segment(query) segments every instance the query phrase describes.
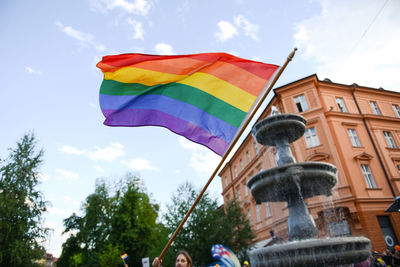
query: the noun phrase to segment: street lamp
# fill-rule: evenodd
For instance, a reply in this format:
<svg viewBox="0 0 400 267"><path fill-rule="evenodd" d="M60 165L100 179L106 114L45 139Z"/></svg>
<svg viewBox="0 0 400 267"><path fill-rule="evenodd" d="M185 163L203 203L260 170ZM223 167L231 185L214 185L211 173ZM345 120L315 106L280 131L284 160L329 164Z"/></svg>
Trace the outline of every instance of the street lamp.
<svg viewBox="0 0 400 267"><path fill-rule="evenodd" d="M400 196L396 196L392 204L384 211L386 212L400 212Z"/></svg>

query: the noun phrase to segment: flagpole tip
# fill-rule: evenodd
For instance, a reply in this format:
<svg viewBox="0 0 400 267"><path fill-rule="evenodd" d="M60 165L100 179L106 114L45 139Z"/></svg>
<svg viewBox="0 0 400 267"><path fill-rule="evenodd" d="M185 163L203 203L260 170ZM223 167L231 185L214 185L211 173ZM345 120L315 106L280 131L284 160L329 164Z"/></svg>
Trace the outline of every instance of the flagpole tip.
<svg viewBox="0 0 400 267"><path fill-rule="evenodd" d="M287 61L291 61L295 54L295 53L298 49L295 47L294 49L289 55L287 59L289 60Z"/></svg>

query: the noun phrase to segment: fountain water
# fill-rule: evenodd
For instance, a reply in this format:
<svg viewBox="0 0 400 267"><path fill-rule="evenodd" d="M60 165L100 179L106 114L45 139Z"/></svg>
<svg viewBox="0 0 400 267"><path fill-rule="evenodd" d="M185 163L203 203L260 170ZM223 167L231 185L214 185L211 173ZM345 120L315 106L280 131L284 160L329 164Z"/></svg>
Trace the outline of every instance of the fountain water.
<svg viewBox="0 0 400 267"><path fill-rule="evenodd" d="M358 263L368 258L370 250L370 240L364 237L338 237L322 239L317 239L317 230L315 223L306 206L304 199L319 195L331 196L333 187L337 184L337 170L334 165L322 162L306 162L296 163L290 148L290 144L298 139L304 134L306 121L302 116L294 114L280 114L276 108L272 106L272 112L270 116L256 124L252 130L253 135L260 144L267 146L275 146L278 166L261 172L252 177L247 184L257 204L267 201L274 202L286 201L289 212L288 231L289 243L262 248L250 253L251 266L326 266L342 264Z"/></svg>

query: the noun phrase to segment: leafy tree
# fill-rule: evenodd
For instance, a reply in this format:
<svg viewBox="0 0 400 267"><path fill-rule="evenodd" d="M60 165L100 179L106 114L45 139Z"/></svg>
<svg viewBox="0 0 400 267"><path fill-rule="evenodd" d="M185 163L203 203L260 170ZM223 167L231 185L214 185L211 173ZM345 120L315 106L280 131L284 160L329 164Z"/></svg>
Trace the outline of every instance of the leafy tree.
<svg viewBox="0 0 400 267"><path fill-rule="evenodd" d="M10 149L10 153L7 159L0 161L0 266L35 266L34 261L43 257L44 253L44 249L39 242L47 236L48 230L42 226L43 221L42 215L46 210L47 203L44 199L41 192L37 190L39 169L42 162L43 150L37 151L35 136L32 134L27 134L17 143L16 148Z"/></svg>
<svg viewBox="0 0 400 267"><path fill-rule="evenodd" d="M102 267L115 267L120 266L121 262L120 254L120 250L118 247L111 244L108 244L106 249L102 252L101 253L99 257L99 265Z"/></svg>
<svg viewBox="0 0 400 267"><path fill-rule="evenodd" d="M147 195L138 178L129 173L124 178L117 182L114 189L107 185L104 180L99 180L96 185L95 192L87 197L85 202L82 208L83 216L73 214L68 218L64 220L65 229L64 233L71 233L70 237L63 245L63 251L58 262L58 266L70 266L74 260L74 256L81 254L82 258L81 266L122 266L122 262L119 256L124 253L128 254L127 264L131 266L140 266L141 262L141 258L147 256L150 251L156 242L156 221L158 214L158 206L151 203L149 196Z"/></svg>
<svg viewBox="0 0 400 267"><path fill-rule="evenodd" d="M241 211L240 205L236 202L231 202L224 208L218 206L217 200L210 197L205 193L193 211L185 224L175 239L169 250L175 252L181 249L187 250L191 256L195 265L203 266L214 261L211 255L211 247L215 244L223 244L230 248L238 257L243 259L246 255L246 250L250 247L250 243L254 236L248 221ZM185 183L178 188L177 193L172 196L172 204L167 206L167 212L164 216L165 223L172 233L174 232L195 200L198 194L190 183ZM165 266L173 265L174 259L170 252L170 255L163 258Z"/></svg>

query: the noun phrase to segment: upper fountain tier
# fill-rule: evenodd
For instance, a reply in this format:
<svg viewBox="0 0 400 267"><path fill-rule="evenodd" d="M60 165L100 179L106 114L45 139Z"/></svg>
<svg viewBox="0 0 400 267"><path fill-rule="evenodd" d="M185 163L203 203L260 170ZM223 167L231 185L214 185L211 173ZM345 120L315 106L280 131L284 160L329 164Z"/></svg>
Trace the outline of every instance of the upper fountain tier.
<svg viewBox="0 0 400 267"><path fill-rule="evenodd" d="M284 142L291 143L295 141L300 138L304 134L306 121L304 117L296 114L280 114L277 110L268 117L264 119L255 125L252 130L252 135L256 138L257 142L265 146L276 146L283 141Z"/></svg>

